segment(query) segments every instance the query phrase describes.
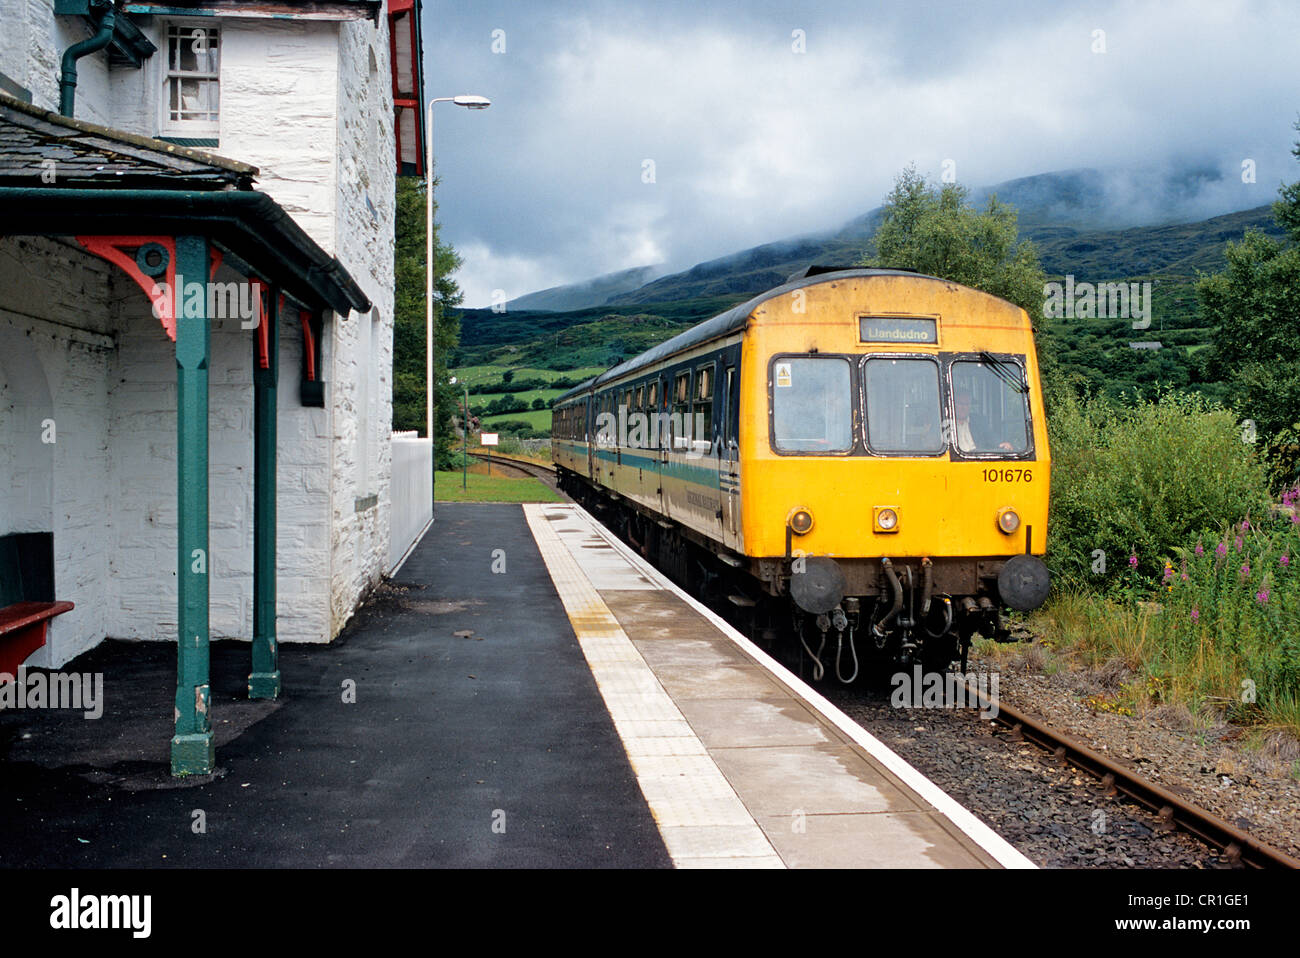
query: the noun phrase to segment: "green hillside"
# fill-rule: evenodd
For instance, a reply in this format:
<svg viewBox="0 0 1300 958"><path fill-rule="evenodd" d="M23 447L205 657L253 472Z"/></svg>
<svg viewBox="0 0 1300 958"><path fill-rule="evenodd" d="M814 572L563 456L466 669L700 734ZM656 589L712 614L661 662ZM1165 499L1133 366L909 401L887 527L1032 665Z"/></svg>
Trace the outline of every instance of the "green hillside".
<svg viewBox="0 0 1300 958"><path fill-rule="evenodd" d="M656 280L614 300L636 300L566 312L463 310L456 374L482 391L471 395L471 409L481 414L491 401L513 395L530 406L537 397L550 402L568 386L512 392L500 387L507 369L518 379L581 381L747 299L779 284L811 263L848 265L862 257L875 220L869 213L829 239L804 239L759 247ZM1269 205L1191 223L1119 229L1092 229L1030 222L1021 235L1034 241L1049 281L1072 274L1077 282L1151 281L1154 306L1150 328L1135 331L1129 320L1061 319L1050 321L1042 332L1043 348L1052 351L1064 373L1115 396L1169 384L1221 398L1224 386L1210 378L1197 354L1209 340L1192 286L1198 274L1223 269L1225 242L1239 239L1248 228L1280 236ZM489 423L516 422L519 434L544 432L549 426L549 412L529 409L488 416ZM1160 342L1161 349L1133 349L1133 342Z"/></svg>

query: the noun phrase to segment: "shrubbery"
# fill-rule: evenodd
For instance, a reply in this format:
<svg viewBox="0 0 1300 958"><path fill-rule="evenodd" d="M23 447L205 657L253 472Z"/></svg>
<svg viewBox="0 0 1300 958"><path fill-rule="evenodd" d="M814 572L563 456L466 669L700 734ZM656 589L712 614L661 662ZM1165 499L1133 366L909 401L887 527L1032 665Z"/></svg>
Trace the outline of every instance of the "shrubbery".
<svg viewBox="0 0 1300 958"><path fill-rule="evenodd" d="M1176 548L1202 535L1213 535L1230 522L1263 517L1269 501L1267 468L1253 446L1242 441L1242 430L1232 413L1197 396L1167 392L1150 402L1124 408L1100 399L1079 400L1067 395L1053 401L1049 422L1053 462L1047 560L1058 584L1093 591L1114 591L1122 587L1127 575L1158 576Z"/></svg>

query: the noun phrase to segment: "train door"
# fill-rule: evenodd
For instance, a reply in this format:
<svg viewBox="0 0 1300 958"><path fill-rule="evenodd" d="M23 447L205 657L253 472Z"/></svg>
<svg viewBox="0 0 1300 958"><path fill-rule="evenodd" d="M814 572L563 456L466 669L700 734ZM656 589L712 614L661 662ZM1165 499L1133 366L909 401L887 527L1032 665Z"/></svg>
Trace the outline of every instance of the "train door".
<svg viewBox="0 0 1300 958"><path fill-rule="evenodd" d="M656 395L654 404L655 422L653 429L656 445L656 470L655 477L658 501L658 510L661 515L666 515L668 498L665 486L668 472L667 466L671 436L667 425L667 417L662 414L668 407L669 380L666 374L660 374L654 382Z"/></svg>
<svg viewBox="0 0 1300 958"><path fill-rule="evenodd" d="M595 406L594 393L591 398L583 403L586 446L588 461L587 476L592 481L596 481L595 444L595 432L594 428L595 414Z"/></svg>
<svg viewBox="0 0 1300 958"><path fill-rule="evenodd" d="M739 461L736 428L738 424L738 381L734 364L724 368L718 479L722 513L723 539L729 546L734 546L736 541L739 506Z"/></svg>

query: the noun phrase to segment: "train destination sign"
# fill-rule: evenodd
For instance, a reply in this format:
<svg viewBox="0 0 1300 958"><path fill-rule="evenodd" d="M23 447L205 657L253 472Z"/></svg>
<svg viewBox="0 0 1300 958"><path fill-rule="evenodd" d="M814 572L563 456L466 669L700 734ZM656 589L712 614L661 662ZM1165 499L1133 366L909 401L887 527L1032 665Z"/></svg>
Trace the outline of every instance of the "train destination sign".
<svg viewBox="0 0 1300 958"><path fill-rule="evenodd" d="M914 318L859 316L860 338L861 342L908 343L937 344L937 321L933 318Z"/></svg>

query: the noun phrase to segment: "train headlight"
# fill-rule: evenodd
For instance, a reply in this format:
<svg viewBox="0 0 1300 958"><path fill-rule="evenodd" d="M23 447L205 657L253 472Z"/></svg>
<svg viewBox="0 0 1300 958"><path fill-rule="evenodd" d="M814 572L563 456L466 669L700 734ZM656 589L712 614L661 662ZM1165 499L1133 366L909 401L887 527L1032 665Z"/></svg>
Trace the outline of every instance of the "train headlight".
<svg viewBox="0 0 1300 958"><path fill-rule="evenodd" d="M874 507L874 527L877 532L888 533L898 532L899 518L895 507Z"/></svg>
<svg viewBox="0 0 1300 958"><path fill-rule="evenodd" d="M998 511L997 524L1000 530L1005 534L1010 535L1015 533L1020 528L1020 518L1013 508L1006 507Z"/></svg>
<svg viewBox="0 0 1300 958"><path fill-rule="evenodd" d="M808 510L800 508L792 511L788 518L788 522L789 526L793 532L799 535L803 535L808 533L812 529L814 522L812 515Z"/></svg>

